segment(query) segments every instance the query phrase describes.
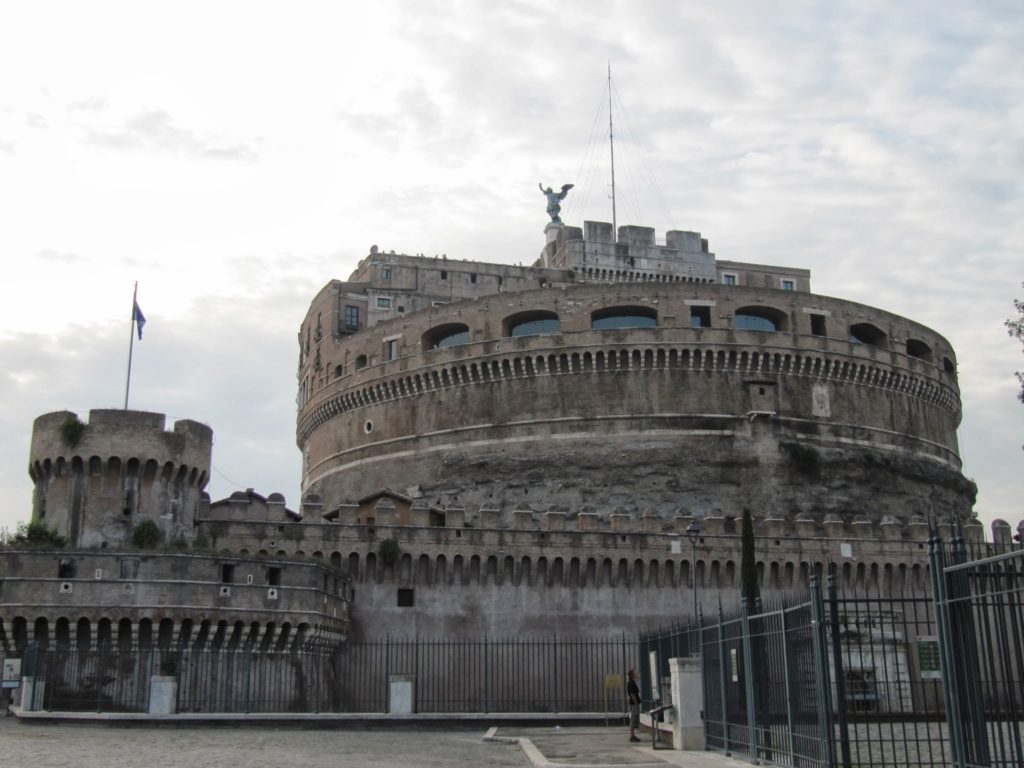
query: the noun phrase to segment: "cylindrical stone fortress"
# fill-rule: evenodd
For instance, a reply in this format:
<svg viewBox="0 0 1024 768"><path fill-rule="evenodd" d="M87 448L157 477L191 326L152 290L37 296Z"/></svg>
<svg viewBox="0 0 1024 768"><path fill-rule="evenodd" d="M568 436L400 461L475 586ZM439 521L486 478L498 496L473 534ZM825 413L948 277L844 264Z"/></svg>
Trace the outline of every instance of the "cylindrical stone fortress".
<svg viewBox="0 0 1024 768"><path fill-rule="evenodd" d="M442 508L467 506L499 509L507 518L519 504L543 511L652 514L738 517L745 506L766 517L824 516L969 519L976 489L961 475L956 433L961 413L954 352L946 339L927 327L880 309L811 293L784 269L719 263L719 281L679 279L668 266L642 275L586 266L563 270L539 269L535 288L515 268L515 287L502 280L500 265L372 254L348 283L332 283L314 300L303 326L297 439L304 456L303 496L330 510L388 488ZM452 303L430 302L421 310L372 316L375 309L425 306L417 297L436 295L439 281L453 283ZM352 324L355 286L368 298L367 325ZM759 269L783 274L761 279Z"/></svg>

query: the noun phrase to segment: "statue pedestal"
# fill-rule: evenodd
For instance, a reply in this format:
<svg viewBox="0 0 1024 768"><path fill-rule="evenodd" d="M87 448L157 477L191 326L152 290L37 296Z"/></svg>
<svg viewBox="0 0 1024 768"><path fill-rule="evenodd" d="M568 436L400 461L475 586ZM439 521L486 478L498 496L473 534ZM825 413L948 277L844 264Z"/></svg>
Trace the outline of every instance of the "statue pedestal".
<svg viewBox="0 0 1024 768"><path fill-rule="evenodd" d="M547 224L544 229L544 233L546 237L546 243L550 244L556 241L559 233L563 229L563 224L559 222L554 222L552 221Z"/></svg>

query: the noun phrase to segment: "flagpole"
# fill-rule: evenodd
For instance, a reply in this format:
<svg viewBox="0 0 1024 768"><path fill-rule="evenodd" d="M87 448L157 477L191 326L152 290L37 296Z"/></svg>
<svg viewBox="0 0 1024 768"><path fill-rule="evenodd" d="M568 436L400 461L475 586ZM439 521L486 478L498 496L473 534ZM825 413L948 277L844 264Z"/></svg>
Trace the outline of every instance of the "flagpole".
<svg viewBox="0 0 1024 768"><path fill-rule="evenodd" d="M133 292L133 297L131 314L130 339L125 393L124 410L128 409L129 394L132 363L133 344L134 340L136 319L137 293L137 282L136 280Z"/></svg>

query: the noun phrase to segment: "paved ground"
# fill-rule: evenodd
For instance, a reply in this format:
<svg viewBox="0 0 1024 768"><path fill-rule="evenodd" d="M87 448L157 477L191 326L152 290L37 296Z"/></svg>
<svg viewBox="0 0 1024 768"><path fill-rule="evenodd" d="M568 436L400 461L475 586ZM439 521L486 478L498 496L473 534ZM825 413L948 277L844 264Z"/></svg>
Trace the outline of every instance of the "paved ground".
<svg viewBox="0 0 1024 768"><path fill-rule="evenodd" d="M499 728L488 732L477 726L430 728L343 725L317 728L224 725L211 726L64 724L28 723L0 716L0 756L5 764L38 768L111 768L280 768L291 765L306 768L450 768L478 767L513 768L570 766L599 768L684 765L693 768L725 768L745 765L710 753L688 753L651 749L649 741L631 745L626 728L575 727Z"/></svg>

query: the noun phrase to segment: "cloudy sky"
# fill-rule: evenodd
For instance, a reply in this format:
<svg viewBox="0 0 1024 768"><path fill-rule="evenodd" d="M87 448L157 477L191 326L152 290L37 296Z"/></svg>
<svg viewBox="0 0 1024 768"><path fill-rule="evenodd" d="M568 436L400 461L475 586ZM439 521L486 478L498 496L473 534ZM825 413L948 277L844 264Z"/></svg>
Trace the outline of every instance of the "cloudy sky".
<svg viewBox="0 0 1024 768"><path fill-rule="evenodd" d="M958 353L965 416L960 435L965 474L978 482L981 519L1021 519L1024 419L1013 372L1024 367L1024 356L1002 327L1024 282L1024 5L1012 2L877 2L701 3L588 0L473 2L94 2L0 2L0 526L12 527L30 514L31 485L26 470L32 419L45 411L122 406L133 282L149 324L136 350L130 406L208 422L216 431L211 495L217 499L240 487L282 493L297 507L300 458L294 442L296 331L313 294L330 278L345 278L372 244L404 252L529 264L540 252L546 215L537 184L577 183L562 211L565 221L609 220L606 67L613 66L619 222L702 231L719 258L811 268L814 291L871 304L921 321L949 338Z"/></svg>

